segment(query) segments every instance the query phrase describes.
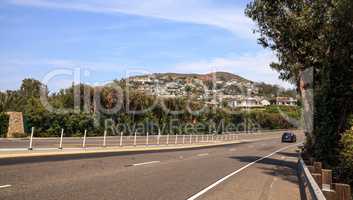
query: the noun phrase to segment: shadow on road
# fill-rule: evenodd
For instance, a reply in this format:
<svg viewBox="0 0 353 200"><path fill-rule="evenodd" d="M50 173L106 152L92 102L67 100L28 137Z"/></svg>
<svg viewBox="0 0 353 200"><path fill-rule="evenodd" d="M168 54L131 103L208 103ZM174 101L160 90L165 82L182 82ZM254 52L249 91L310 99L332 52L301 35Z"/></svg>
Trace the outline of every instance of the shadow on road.
<svg viewBox="0 0 353 200"><path fill-rule="evenodd" d="M297 163L293 158L297 158L297 154L295 153L282 152L277 154L288 157L292 160L287 160L271 158L266 158L258 162L256 163L262 165L258 167L258 168L262 170L265 174L276 177L289 182L296 183L297 185ZM246 163L250 163L255 161L261 158L262 157L252 156L236 156L234 157L230 157L230 158L238 160L241 162Z"/></svg>

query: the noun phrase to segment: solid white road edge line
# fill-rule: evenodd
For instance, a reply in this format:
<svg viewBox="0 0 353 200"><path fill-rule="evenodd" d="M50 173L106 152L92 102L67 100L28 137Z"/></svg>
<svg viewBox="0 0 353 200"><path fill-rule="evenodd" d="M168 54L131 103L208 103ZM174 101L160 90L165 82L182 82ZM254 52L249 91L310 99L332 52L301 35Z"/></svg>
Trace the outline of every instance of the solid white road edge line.
<svg viewBox="0 0 353 200"><path fill-rule="evenodd" d="M292 147L300 145L302 143L298 143L298 144L291 145L280 149L272 153L253 162L246 165L239 169L224 177L219 180L211 185L207 187L191 197L186 200L194 200L196 199L210 190L226 180L231 177L238 173L255 164L260 161L270 157L282 151Z"/></svg>
<svg viewBox="0 0 353 200"><path fill-rule="evenodd" d="M0 185L0 189L11 187L13 185L2 185L1 187Z"/></svg>
<svg viewBox="0 0 353 200"><path fill-rule="evenodd" d="M133 164L133 166L149 165L148 164L160 163L160 161L150 161L152 162L148 162Z"/></svg>

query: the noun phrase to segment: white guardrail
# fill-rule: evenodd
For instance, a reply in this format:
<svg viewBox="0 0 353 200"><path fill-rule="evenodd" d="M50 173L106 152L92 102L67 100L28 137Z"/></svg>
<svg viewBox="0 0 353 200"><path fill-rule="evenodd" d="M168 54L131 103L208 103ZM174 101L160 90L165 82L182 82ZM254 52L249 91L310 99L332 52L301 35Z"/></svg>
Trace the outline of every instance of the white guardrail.
<svg viewBox="0 0 353 200"><path fill-rule="evenodd" d="M107 131L104 132L103 136L89 137L87 135L87 131L84 131L83 137L64 137L64 131L63 129L58 137L42 138L34 137L35 130L33 127L29 138L15 139L0 139L0 149L26 148L30 150L37 149L55 148L57 149L72 148L107 147L152 146L194 144L218 143L252 139L254 138L280 134L284 131L289 131L287 130L263 130L256 132L238 132L218 134L193 134L167 135L151 134L147 133L142 135L135 132L133 135L125 135L122 132L114 136L108 136Z"/></svg>

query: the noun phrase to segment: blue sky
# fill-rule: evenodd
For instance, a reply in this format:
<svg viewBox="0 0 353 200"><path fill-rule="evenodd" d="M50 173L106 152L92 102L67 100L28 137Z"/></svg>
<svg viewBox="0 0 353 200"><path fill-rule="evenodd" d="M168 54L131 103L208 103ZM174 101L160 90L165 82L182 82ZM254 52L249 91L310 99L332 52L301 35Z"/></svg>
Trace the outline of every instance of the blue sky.
<svg viewBox="0 0 353 200"><path fill-rule="evenodd" d="M244 14L244 10L248 1L243 0L107 0L1 0L0 5L0 90L17 89L22 79L30 77L42 80L48 79L48 74L58 74L48 81L49 89L53 90L70 85L73 79L73 75L61 75L57 72L63 70L67 72L80 69L81 82L99 85L111 80L123 77L127 74L162 72L205 73L213 71L226 71L234 73L255 81L263 81L288 87L289 83L284 83L277 78L278 74L269 68L269 63L276 60L274 55L257 44L256 35L252 34L252 30L255 26Z"/></svg>

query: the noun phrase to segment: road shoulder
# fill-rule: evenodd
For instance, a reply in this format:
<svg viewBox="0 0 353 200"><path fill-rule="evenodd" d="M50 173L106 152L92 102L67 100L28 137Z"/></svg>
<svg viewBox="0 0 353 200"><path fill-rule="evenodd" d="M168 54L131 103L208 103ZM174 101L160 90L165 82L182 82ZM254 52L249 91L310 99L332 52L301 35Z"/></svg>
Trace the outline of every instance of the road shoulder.
<svg viewBox="0 0 353 200"><path fill-rule="evenodd" d="M264 159L238 174L232 177L223 183L207 193L199 199L208 200L240 199L243 200L298 200L300 196L298 184L296 166L298 160L295 147L279 152L272 156ZM245 164L252 162L258 158L256 157L248 156L236 157L235 155L234 159L237 159ZM256 179L250 178L248 177L256 177Z"/></svg>

